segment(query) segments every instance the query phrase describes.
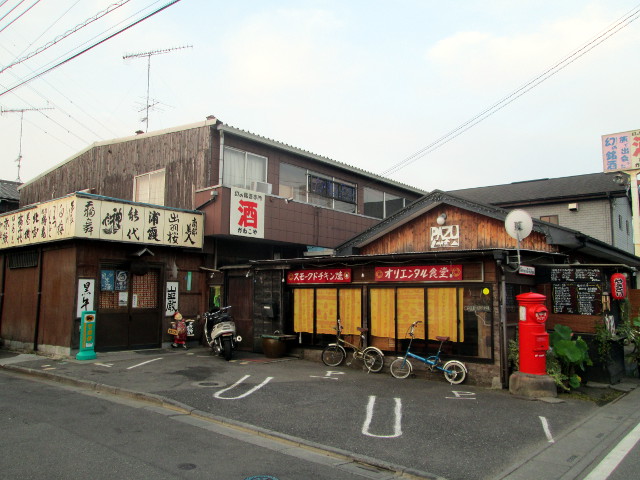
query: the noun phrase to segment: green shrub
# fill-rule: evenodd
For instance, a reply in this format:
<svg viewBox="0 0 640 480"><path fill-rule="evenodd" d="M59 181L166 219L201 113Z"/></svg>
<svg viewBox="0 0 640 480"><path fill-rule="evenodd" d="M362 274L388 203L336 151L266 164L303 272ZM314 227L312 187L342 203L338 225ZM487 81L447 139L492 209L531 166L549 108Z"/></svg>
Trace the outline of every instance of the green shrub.
<svg viewBox="0 0 640 480"><path fill-rule="evenodd" d="M584 340L579 335L574 339L574 335L570 327L561 325L556 325L553 332L549 336L551 351L547 358L547 371L552 367L553 375L551 375L559 386L566 389L579 387L581 383L581 377L576 373L577 368L585 371L585 365L589 366L593 364L588 354L588 346ZM553 358L557 359L558 365L554 365ZM548 357L552 357L550 362Z"/></svg>

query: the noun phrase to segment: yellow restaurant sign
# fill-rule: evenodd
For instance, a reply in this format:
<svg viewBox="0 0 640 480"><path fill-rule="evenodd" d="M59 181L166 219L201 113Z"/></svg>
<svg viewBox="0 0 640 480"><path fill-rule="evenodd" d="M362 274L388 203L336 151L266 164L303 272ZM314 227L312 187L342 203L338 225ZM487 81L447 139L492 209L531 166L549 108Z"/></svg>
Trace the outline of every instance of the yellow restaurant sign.
<svg viewBox="0 0 640 480"><path fill-rule="evenodd" d="M106 197L76 192L76 193L51 201L42 203L0 216L0 249L74 238L90 239L131 243L201 249L203 245L203 213L196 211L180 210L144 204L120 201Z"/></svg>

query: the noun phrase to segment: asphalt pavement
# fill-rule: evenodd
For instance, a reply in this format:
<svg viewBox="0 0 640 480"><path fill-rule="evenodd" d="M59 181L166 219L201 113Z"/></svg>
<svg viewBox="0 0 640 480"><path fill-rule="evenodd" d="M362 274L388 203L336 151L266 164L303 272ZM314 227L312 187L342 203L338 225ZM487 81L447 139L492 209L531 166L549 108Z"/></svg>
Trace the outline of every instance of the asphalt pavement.
<svg viewBox="0 0 640 480"><path fill-rule="evenodd" d="M425 471L400 459L396 462L369 454L366 448L359 449L358 445L327 445L314 436L310 425L296 425L286 432L270 421L275 412L269 409L269 403L287 396L292 381L312 377L331 383L344 373L343 366L329 371L323 364L291 357L271 359L259 354L236 352L231 363L212 356L202 346L187 350L161 349L99 353L95 360L77 360L73 358L58 358L0 350L0 367L15 372L92 390L101 393L122 396L147 402L189 414L196 421L205 420L226 430L227 434L245 440L252 436L260 441L295 449L298 455L309 455L320 463L325 462L347 468L365 469L369 478L446 478L441 474ZM638 379L627 379L613 387L625 394L602 407L576 405L575 411L581 414L568 420L565 428L554 436L549 431L546 441L531 442L531 447L510 456L507 466L498 472L466 478L486 478L510 480L541 478L569 480L581 479L631 430L640 422L640 392ZM270 382L277 392L273 397L261 400L263 408L252 408L253 415L235 410L235 402L228 402L224 410L210 408L195 395L205 390L218 399L231 400L246 398ZM393 384L394 393L425 388L424 381L391 381L379 375L369 377L363 372L360 376L371 382L378 382L383 389ZM362 426L362 433L377 438L394 437L394 423L375 425L375 419L365 427L371 431L384 430L386 435L369 434ZM319 397L312 384L305 384L310 395L294 399L297 405L312 410L319 407L312 399ZM499 392L502 404L521 402L538 403L512 397L506 392ZM455 394L464 400L482 390L469 388ZM369 396L370 410L374 409L375 396ZM277 390L278 380L284 376L287 380L280 383L281 392ZM319 398L317 402L329 404L327 399ZM235 382L238 372L246 374Z"/></svg>

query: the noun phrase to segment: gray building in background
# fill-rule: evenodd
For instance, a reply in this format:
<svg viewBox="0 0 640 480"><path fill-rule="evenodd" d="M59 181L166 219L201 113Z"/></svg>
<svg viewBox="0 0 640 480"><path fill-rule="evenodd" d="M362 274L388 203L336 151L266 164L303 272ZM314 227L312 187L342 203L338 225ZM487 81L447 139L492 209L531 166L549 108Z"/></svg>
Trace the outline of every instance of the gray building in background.
<svg viewBox="0 0 640 480"><path fill-rule="evenodd" d="M17 209L19 205L19 197L18 186L22 184L16 181L0 180L0 213L5 213Z"/></svg>
<svg viewBox="0 0 640 480"><path fill-rule="evenodd" d="M629 186L616 184L613 174L595 173L557 178L548 178L518 182L501 185L454 190L449 193L480 203L488 204L508 209L518 208L527 211L533 218L574 229L630 253L634 253L631 203Z"/></svg>

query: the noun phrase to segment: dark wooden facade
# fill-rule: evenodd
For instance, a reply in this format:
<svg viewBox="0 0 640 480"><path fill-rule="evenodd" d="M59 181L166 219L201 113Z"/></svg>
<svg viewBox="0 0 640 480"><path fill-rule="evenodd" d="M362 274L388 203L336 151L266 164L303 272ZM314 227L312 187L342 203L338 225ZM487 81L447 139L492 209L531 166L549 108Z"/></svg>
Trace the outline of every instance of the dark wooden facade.
<svg viewBox="0 0 640 480"><path fill-rule="evenodd" d="M137 257L139 246L75 240L42 245L28 250L18 249L3 255L2 284L5 290L0 307L0 335L9 347L30 350L34 349L48 353L66 355L78 347L79 318L76 314L77 308L78 281L82 279L96 280L95 305L97 320L96 350L157 347L171 340L167 332L170 318L164 315L164 285L166 281L179 282L180 309L187 318L195 318L204 310L206 273L199 268L202 262L201 256L168 248L151 248L152 256ZM129 273L130 282L126 305L111 305L102 298L99 285L101 269L116 268ZM154 293L149 306L136 307L133 303L133 295L146 295L151 288ZM34 261L26 264L15 257L30 257ZM190 271L191 281L187 287L186 275Z"/></svg>

